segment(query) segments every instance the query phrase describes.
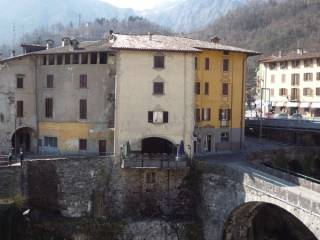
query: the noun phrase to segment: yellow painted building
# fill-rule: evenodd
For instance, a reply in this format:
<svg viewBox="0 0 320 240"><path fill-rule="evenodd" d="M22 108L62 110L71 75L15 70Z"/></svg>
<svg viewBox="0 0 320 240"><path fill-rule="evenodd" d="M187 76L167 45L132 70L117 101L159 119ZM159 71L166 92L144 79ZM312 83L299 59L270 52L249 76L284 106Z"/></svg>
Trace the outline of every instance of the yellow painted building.
<svg viewBox="0 0 320 240"><path fill-rule="evenodd" d="M196 124L195 135L196 139L194 145L195 153L200 153L224 151L233 151L241 149L244 141L244 114L245 96L246 74L246 65L247 57L253 52L243 52L224 50L203 50L203 52L199 53L195 60L196 76L195 90L196 98L196 108L195 112Z"/></svg>

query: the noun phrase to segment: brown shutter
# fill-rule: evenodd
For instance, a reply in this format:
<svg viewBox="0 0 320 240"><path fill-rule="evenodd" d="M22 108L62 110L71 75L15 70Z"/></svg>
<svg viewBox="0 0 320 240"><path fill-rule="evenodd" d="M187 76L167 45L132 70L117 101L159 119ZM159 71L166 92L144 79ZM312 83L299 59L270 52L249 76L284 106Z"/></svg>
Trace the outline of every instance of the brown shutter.
<svg viewBox="0 0 320 240"><path fill-rule="evenodd" d="M168 120L169 116L168 112L163 112L163 121L164 123L168 123Z"/></svg>
<svg viewBox="0 0 320 240"><path fill-rule="evenodd" d="M221 122L222 118L222 109L219 109L219 119Z"/></svg>
<svg viewBox="0 0 320 240"><path fill-rule="evenodd" d="M149 111L148 114L148 121L149 123L153 123L153 111Z"/></svg>
<svg viewBox="0 0 320 240"><path fill-rule="evenodd" d="M204 109L202 109L202 122L204 119Z"/></svg>

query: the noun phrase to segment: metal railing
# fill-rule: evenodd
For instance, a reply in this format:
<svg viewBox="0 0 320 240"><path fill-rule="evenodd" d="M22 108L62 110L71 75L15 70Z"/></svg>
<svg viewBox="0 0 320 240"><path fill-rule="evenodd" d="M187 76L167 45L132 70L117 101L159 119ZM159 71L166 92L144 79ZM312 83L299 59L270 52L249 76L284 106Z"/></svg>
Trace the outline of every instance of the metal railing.
<svg viewBox="0 0 320 240"><path fill-rule="evenodd" d="M291 170L278 167L271 165L273 164L267 163L261 163L265 166L282 172L287 173L294 176L305 179L306 180L319 184L320 184L320 179L318 179L305 175L301 174L303 173L296 172Z"/></svg>

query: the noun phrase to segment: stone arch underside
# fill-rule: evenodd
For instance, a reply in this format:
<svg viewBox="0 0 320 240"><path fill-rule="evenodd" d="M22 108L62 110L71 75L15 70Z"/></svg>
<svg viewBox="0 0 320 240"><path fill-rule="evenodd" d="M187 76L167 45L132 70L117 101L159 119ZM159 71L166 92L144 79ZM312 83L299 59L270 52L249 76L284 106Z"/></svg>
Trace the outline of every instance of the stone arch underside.
<svg viewBox="0 0 320 240"><path fill-rule="evenodd" d="M302 239L305 240L317 240L313 233L297 218L292 214L276 205L264 202L248 202L250 203L245 203L233 210L231 214L225 223L223 233L223 240L279 240L283 239L298 240Z"/></svg>

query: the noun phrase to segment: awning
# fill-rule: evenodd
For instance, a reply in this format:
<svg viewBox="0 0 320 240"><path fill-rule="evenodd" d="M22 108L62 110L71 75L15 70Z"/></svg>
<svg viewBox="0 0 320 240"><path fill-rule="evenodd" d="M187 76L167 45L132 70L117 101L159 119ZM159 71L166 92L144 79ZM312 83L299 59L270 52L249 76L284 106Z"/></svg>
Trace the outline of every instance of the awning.
<svg viewBox="0 0 320 240"><path fill-rule="evenodd" d="M276 102L276 105L274 106L279 107L285 107L287 103L285 102Z"/></svg>
<svg viewBox="0 0 320 240"><path fill-rule="evenodd" d="M299 103L297 102L288 102L286 105L286 107L298 107L299 105Z"/></svg>
<svg viewBox="0 0 320 240"><path fill-rule="evenodd" d="M315 109L316 108L320 108L320 102L315 102L317 103L312 103L311 106L311 108Z"/></svg>
<svg viewBox="0 0 320 240"><path fill-rule="evenodd" d="M310 108L311 103L309 102L304 102L300 103L300 108Z"/></svg>

